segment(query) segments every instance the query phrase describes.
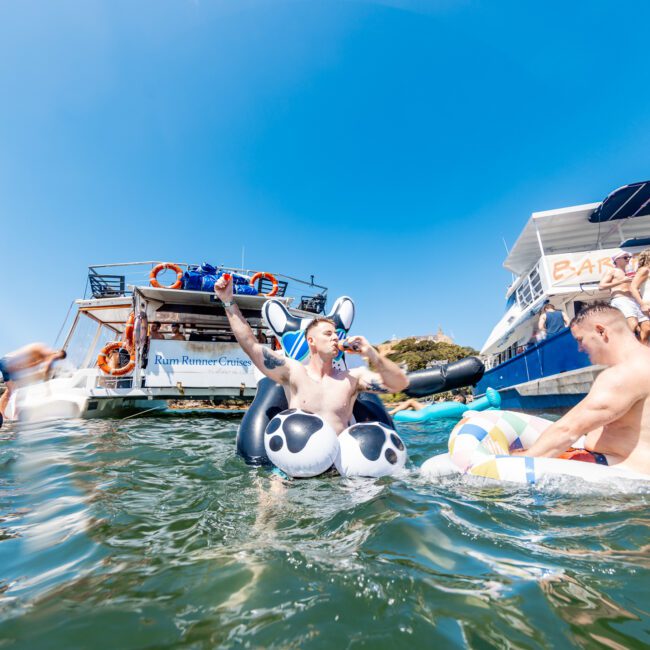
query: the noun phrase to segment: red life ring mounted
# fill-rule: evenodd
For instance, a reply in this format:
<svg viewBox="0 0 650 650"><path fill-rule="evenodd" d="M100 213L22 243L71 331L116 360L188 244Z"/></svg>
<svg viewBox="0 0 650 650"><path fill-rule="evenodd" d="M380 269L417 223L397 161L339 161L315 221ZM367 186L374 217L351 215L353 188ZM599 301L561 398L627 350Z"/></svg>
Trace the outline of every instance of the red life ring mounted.
<svg viewBox="0 0 650 650"><path fill-rule="evenodd" d="M268 294L262 294L266 297L272 297L276 295L278 291L278 282L276 278L271 274L266 272L256 272L251 278L249 283L252 287L259 278L264 278L272 282L272 289Z"/></svg>
<svg viewBox="0 0 650 650"><path fill-rule="evenodd" d="M135 314L136 313L131 312L126 322L125 326L124 341L128 347L132 347L133 345Z"/></svg>
<svg viewBox="0 0 650 650"><path fill-rule="evenodd" d="M183 270L177 264L171 263L160 263L153 268L149 276L151 286L158 288L177 289L181 288L182 284ZM159 284L157 280L157 276L163 269L169 269L177 272L177 277L176 282L168 286Z"/></svg>
<svg viewBox="0 0 650 650"><path fill-rule="evenodd" d="M135 351L132 347L126 346L125 342L114 342L106 344L97 357L97 365L104 373L114 376L122 376L131 372L132 372L135 367ZM113 369L109 366L107 355L108 355L115 350L118 350L126 348L130 356L129 362L124 366Z"/></svg>

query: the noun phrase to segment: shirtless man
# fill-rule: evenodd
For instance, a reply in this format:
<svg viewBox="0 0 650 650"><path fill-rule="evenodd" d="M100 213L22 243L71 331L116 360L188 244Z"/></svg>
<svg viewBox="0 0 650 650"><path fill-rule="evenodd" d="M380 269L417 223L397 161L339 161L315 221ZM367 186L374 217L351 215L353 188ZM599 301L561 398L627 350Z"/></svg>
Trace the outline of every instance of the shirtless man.
<svg viewBox="0 0 650 650"><path fill-rule="evenodd" d="M626 267L631 258L630 253L620 252L612 257L614 268L607 271L599 284L599 289L604 290L610 290L611 298L610 304L621 311L627 320L628 325L632 332L636 332L640 324L650 321L648 316L643 313L640 306L635 299L631 291L632 278L627 276L625 272ZM650 323L642 326L646 328L650 326Z"/></svg>
<svg viewBox="0 0 650 650"><path fill-rule="evenodd" d="M0 415L5 416L5 410L14 389L16 380L27 370L43 365L43 367L33 379L48 380L53 362L66 358L66 352L62 350L55 351L40 343L31 343L11 353L0 359L0 372L6 385L6 390L0 398Z"/></svg>
<svg viewBox="0 0 650 650"><path fill-rule="evenodd" d="M165 336L160 332L161 323L157 321L151 322L150 331L150 339L155 340L165 340Z"/></svg>
<svg viewBox="0 0 650 650"><path fill-rule="evenodd" d="M528 450L512 453L518 455L553 457L559 456L585 435L584 448L593 454L597 461L642 473L650 474L650 349L640 343L630 331L620 311L604 303L597 303L580 312L570 323L571 331L581 350L586 351L593 363L609 366L595 380L587 396L558 421L549 426Z"/></svg>
<svg viewBox="0 0 650 650"><path fill-rule="evenodd" d="M333 368L332 363L339 352L339 342L334 322L325 318L315 318L305 331L310 353L309 362L306 366L260 344L238 307L232 300L232 280L223 276L215 284L215 293L223 303L232 330L242 348L261 372L276 382L284 386L289 408L298 408L318 414L333 427L338 434L349 426L356 397L359 392L389 393L402 391L409 384L406 375L396 364L383 357L361 336L349 337L348 342L355 348L354 352L362 354L377 371L372 371L365 367L342 371Z"/></svg>

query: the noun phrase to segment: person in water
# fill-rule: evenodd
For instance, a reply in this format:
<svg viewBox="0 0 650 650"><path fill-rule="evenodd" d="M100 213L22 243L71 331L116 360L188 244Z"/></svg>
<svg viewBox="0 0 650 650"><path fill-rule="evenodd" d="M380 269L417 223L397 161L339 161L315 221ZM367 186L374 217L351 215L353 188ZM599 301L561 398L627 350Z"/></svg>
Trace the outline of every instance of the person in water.
<svg viewBox="0 0 650 650"><path fill-rule="evenodd" d="M547 336L555 334L561 331L570 324L568 317L563 311L558 311L550 302L544 306L538 322L539 338L541 340L545 339Z"/></svg>
<svg viewBox="0 0 650 650"><path fill-rule="evenodd" d="M619 310L605 303L595 303L578 314L570 323L571 331L581 350L587 352L592 363L608 366L597 377L586 397L559 420L548 427L529 449L512 453L518 455L545 457L568 457L565 452L584 435L584 449L593 456L595 462L612 465L638 472L650 474L650 349L639 342L629 328L624 317Z"/></svg>
<svg viewBox="0 0 650 650"><path fill-rule="evenodd" d="M612 257L614 268L608 270L599 284L599 290L609 290L611 294L610 304L621 311L625 317L632 332L636 332L639 325L649 321L648 316L643 313L631 290L632 279L626 272L626 268L631 258L630 253L620 252ZM644 329L650 325L643 325Z"/></svg>
<svg viewBox="0 0 650 650"><path fill-rule="evenodd" d="M637 270L630 287L630 290L640 307L642 312L650 318L650 248L642 251L638 258ZM650 338L650 320L642 323L640 327L640 339L642 343L647 343Z"/></svg>
<svg viewBox="0 0 650 650"><path fill-rule="evenodd" d="M306 329L305 334L310 353L309 361L306 365L273 351L259 343L254 333L233 300L232 278L223 276L215 284L215 293L223 303L230 326L238 342L257 368L268 377L283 386L287 397L289 408L297 408L317 414L330 424L338 434L349 426L356 397L360 392L391 393L405 390L409 381L399 366L379 354L363 336L348 337L349 352L362 355L376 371L364 367L351 370L338 370L333 367L333 362L339 353L339 341L334 321L317 316Z"/></svg>
<svg viewBox="0 0 650 650"><path fill-rule="evenodd" d="M32 343L6 355L0 359L0 372L6 385L6 390L0 398L0 416L4 419L6 409L18 379L26 375L26 371L42 367L32 378L45 380L49 378L52 366L56 361L66 358L66 352L62 350L53 350L42 343Z"/></svg>

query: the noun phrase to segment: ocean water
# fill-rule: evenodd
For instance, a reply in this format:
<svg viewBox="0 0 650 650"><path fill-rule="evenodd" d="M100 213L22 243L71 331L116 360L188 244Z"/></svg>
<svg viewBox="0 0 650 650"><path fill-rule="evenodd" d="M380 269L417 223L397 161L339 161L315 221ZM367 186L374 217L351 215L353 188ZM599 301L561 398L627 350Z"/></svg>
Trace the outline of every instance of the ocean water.
<svg viewBox="0 0 650 650"><path fill-rule="evenodd" d="M236 420L198 414L99 421L68 421L22 430L10 427L0 430L0 648L240 648L461 648L632 648L650 645L650 494L646 488L587 485L576 480L551 482L534 488L465 481L456 477L428 483L416 470L431 455L444 452L451 423L400 429L410 453L408 470L398 477L375 480L347 480L334 476L284 482L264 469L247 467L235 454Z"/></svg>

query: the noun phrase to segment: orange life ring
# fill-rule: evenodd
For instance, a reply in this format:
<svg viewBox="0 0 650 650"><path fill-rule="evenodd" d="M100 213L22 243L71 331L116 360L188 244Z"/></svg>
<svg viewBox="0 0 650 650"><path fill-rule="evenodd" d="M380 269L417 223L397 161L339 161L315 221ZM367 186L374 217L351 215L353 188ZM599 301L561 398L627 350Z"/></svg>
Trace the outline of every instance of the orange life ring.
<svg viewBox="0 0 650 650"><path fill-rule="evenodd" d="M97 366L106 374L114 376L121 376L132 372L135 367L135 349L131 346L126 346L124 342L113 342L107 344L101 351L97 358ZM107 357L113 350L128 349L130 356L129 362L125 366L111 370Z"/></svg>
<svg viewBox="0 0 650 650"><path fill-rule="evenodd" d="M272 290L268 293L263 295L267 297L271 297L276 295L278 291L278 282L275 277L271 274L266 272L257 272L251 278L249 283L252 287L259 278L265 278L272 282Z"/></svg>
<svg viewBox="0 0 650 650"><path fill-rule="evenodd" d="M125 325L125 329L124 340L128 347L132 347L133 345L134 326L135 318L135 313L132 311L127 320Z"/></svg>
<svg viewBox="0 0 650 650"><path fill-rule="evenodd" d="M171 263L160 263L153 268L149 277L151 286L158 288L177 289L181 288L182 284L183 271L177 264ZM177 277L176 282L169 286L159 284L156 278L157 278L158 273L165 269L169 269L177 272Z"/></svg>

